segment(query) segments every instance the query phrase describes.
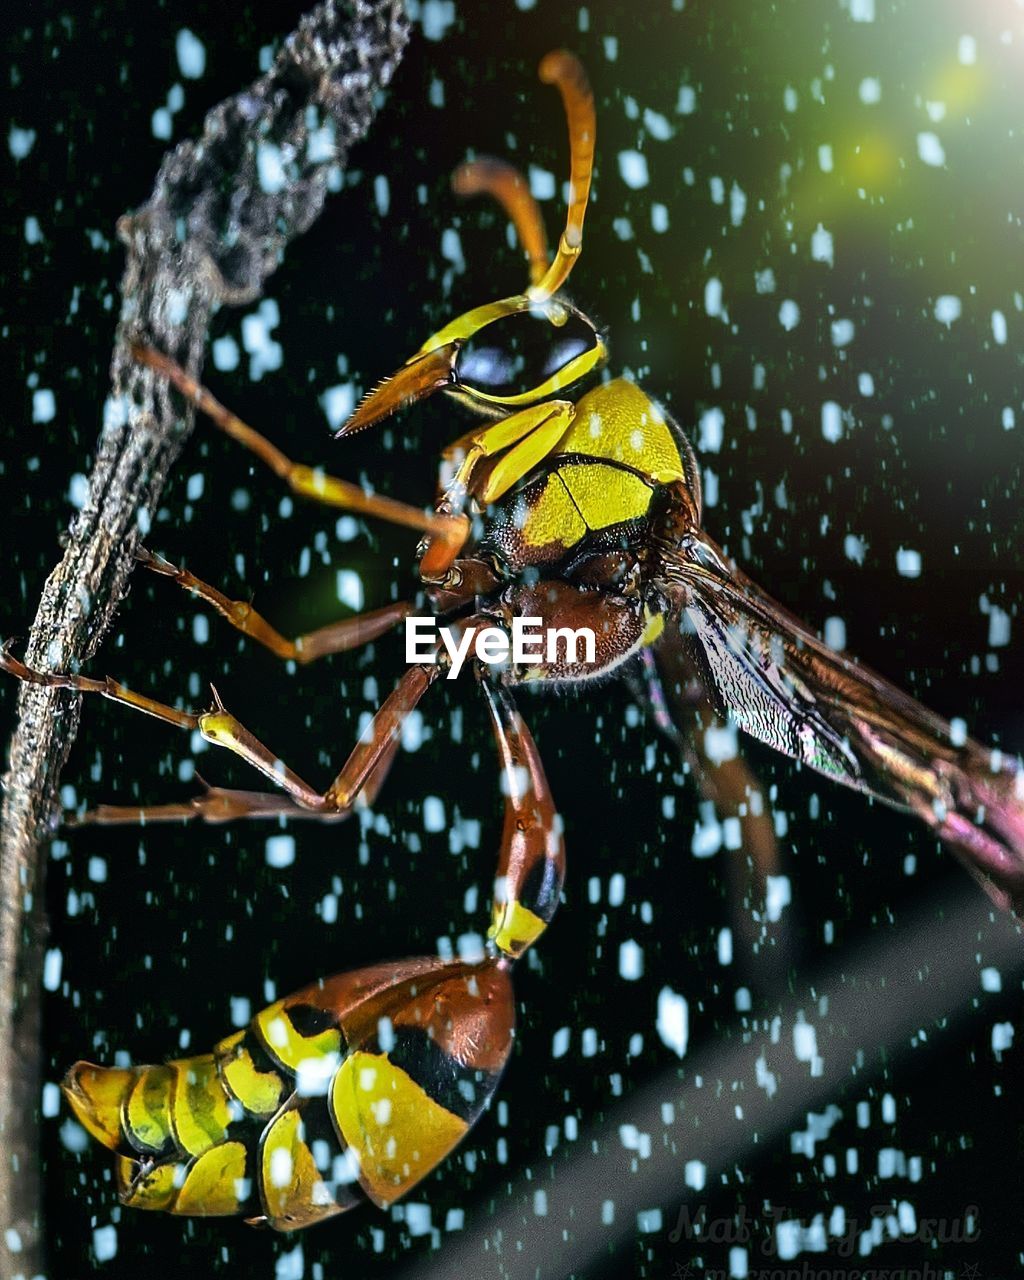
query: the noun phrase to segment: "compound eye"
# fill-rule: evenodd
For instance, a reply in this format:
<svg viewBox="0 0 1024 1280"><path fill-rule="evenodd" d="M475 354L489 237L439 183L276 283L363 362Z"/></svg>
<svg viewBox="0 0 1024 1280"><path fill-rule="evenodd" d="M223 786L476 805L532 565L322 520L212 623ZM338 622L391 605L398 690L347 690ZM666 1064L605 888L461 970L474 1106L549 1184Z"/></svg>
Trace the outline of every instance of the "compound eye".
<svg viewBox="0 0 1024 1280"><path fill-rule="evenodd" d="M600 341L592 325L578 312L563 308L552 313L563 323L556 324L546 310L517 312L493 321L464 343L459 353L456 370L457 382L469 393L477 391L488 397L506 398L526 395L535 390L540 396L567 385L594 367L599 357Z"/></svg>

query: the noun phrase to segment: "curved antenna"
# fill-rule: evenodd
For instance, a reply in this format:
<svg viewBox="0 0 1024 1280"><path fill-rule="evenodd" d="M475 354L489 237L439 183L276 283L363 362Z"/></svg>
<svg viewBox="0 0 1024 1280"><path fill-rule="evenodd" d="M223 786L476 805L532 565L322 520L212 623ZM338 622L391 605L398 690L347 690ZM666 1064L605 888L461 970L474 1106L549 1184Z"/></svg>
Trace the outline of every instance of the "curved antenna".
<svg viewBox="0 0 1024 1280"><path fill-rule="evenodd" d="M548 268L548 245L541 212L529 189L526 179L514 166L503 160L487 156L482 156L458 166L452 176L452 188L459 196L488 195L498 202L514 226L520 242L529 260L531 285L537 286L544 277Z"/></svg>
<svg viewBox="0 0 1024 1280"><path fill-rule="evenodd" d="M574 55L564 50L556 50L546 55L540 63L539 76L542 82L556 86L560 91L568 122L571 155L569 200L566 222L555 257L542 279L530 288L528 295L532 301L544 301L560 289L568 277L581 251L583 225L591 182L596 134L596 124L593 95L582 64Z"/></svg>

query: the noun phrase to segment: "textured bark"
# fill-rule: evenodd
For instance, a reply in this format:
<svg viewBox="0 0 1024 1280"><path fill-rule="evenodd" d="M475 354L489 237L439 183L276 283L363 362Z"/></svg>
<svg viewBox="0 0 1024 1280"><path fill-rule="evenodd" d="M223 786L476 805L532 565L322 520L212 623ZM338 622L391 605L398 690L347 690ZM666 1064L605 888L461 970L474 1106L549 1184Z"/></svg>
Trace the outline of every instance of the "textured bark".
<svg viewBox="0 0 1024 1280"><path fill-rule="evenodd" d="M308 14L285 43L270 72L208 113L201 139L180 145L164 159L149 202L118 225L128 255L111 370L112 388L89 482L88 499L70 527L65 554L46 582L27 646L27 662L41 670L75 670L97 651L126 589L135 547L154 516L164 483L191 429L193 414L147 371L131 363L130 341L142 337L199 375L211 312L217 305L246 303L259 296L289 241L310 226L322 209L330 170L345 164L348 147L369 131L375 93L389 83L408 37L400 0L328 0ZM0 1275L30 1277L43 1272L38 1155L40 1091L40 988L45 929L43 894L47 840L55 823L58 779L79 725L80 695L25 685L20 693L0 823L0 1229ZM267 147L280 162L281 183L261 184L259 155ZM315 128L318 146L308 147Z"/></svg>

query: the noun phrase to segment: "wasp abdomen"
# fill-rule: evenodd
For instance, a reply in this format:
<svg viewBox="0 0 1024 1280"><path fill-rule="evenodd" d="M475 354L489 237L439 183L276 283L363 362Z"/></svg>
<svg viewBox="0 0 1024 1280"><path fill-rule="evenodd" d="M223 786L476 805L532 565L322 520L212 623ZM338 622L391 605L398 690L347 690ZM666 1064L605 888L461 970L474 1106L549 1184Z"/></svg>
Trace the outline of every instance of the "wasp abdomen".
<svg viewBox="0 0 1024 1280"><path fill-rule="evenodd" d="M514 1016L510 979L495 958L473 964L425 958L366 968L317 983L260 1011L248 1027L222 1040L211 1053L155 1066L108 1068L79 1061L68 1073L63 1089L77 1117L92 1136L116 1154L119 1195L126 1205L184 1215L248 1215L279 1230L296 1230L368 1200L385 1207L407 1192L454 1148L488 1104L511 1049Z"/></svg>

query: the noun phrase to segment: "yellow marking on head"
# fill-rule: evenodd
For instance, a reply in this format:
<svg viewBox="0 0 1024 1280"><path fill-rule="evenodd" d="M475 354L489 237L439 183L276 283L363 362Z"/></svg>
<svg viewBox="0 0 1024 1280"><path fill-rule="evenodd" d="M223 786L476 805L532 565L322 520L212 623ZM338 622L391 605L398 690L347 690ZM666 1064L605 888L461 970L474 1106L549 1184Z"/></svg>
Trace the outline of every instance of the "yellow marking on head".
<svg viewBox="0 0 1024 1280"><path fill-rule="evenodd" d="M317 1169L311 1150L305 1142L300 1112L292 1108L281 1112L267 1127L261 1145L259 1174L261 1199L270 1224L281 1231L299 1229L337 1213L340 1209Z"/></svg>
<svg viewBox="0 0 1024 1280"><path fill-rule="evenodd" d="M280 1105L285 1083L276 1072L261 1072L255 1067L250 1053L242 1044L245 1034L244 1030L220 1042L213 1051L221 1077L234 1098L251 1113L258 1115L273 1114Z"/></svg>
<svg viewBox="0 0 1024 1280"><path fill-rule="evenodd" d="M198 1155L225 1139L231 1119L231 1111L228 1097L218 1076L213 1055L209 1054L169 1063L174 1073L171 1107L171 1121L175 1139L182 1149L192 1155Z"/></svg>
<svg viewBox="0 0 1024 1280"><path fill-rule="evenodd" d="M170 1108L174 1074L169 1067L146 1067L142 1072L125 1104L123 1118L126 1134L133 1143L150 1151L159 1151L171 1135Z"/></svg>
<svg viewBox="0 0 1024 1280"><path fill-rule="evenodd" d="M301 1061L341 1053L342 1039L338 1028L330 1027L310 1037L304 1037L294 1027L288 1015L284 1000L279 1000L256 1015L255 1022L262 1040L274 1060L291 1072L297 1072Z"/></svg>
<svg viewBox="0 0 1024 1280"><path fill-rule="evenodd" d="M527 547L542 547L555 543L569 548L586 535L587 527L573 503L565 487L557 475L550 475L540 495L530 503L526 510L522 528L522 538Z"/></svg>
<svg viewBox="0 0 1024 1280"><path fill-rule="evenodd" d="M593 531L646 516L653 491L641 477L630 472L600 464L581 463L561 466L558 473L587 524Z"/></svg>
<svg viewBox="0 0 1024 1280"><path fill-rule="evenodd" d="M62 1085L62 1089L77 1119L94 1138L109 1149L114 1150L120 1145L124 1137L121 1123L122 1107L134 1086L138 1075L137 1069L101 1067L85 1062L77 1062L68 1072Z"/></svg>
<svg viewBox="0 0 1024 1280"><path fill-rule="evenodd" d="M600 339L596 337L595 345L580 353L538 386L517 394L502 396L486 392L476 388L464 388L474 399L493 405L514 408L543 400L578 381L605 361L608 351Z"/></svg>
<svg viewBox="0 0 1024 1280"><path fill-rule="evenodd" d="M516 959L533 944L547 926L545 921L514 898L503 903L495 902L492 908L492 922L487 935L502 953Z"/></svg>
<svg viewBox="0 0 1024 1280"><path fill-rule="evenodd" d="M492 322L514 314L532 310L544 312L556 327L564 323L568 313L560 303L548 300L538 302L523 294L488 303L473 309L456 318L424 342L413 360L452 342L466 342ZM577 381L602 364L607 357L607 347L595 333L594 343L540 384L513 395L501 396L459 382L460 387L473 399L488 404L511 408L529 405L542 400Z"/></svg>
<svg viewBox="0 0 1024 1280"><path fill-rule="evenodd" d="M481 500L486 504L496 501L531 471L552 452L572 419L574 409L569 402L555 401L547 405L540 405L512 416L506 423L513 423L520 418L533 419L537 423L502 456L493 468L481 493Z"/></svg>
<svg viewBox="0 0 1024 1280"><path fill-rule="evenodd" d="M658 483L669 483L685 479L684 468L675 439L659 407L635 384L620 378L590 391L578 401L576 417L557 451L566 454L577 453L603 458L630 466Z"/></svg>
<svg viewBox="0 0 1024 1280"><path fill-rule="evenodd" d="M466 312L454 319L424 342L416 355L426 354L453 341L464 341L475 335L479 330L495 320L531 309L535 304L526 295L521 294L487 303Z"/></svg>
<svg viewBox="0 0 1024 1280"><path fill-rule="evenodd" d="M386 1055L355 1051L342 1064L333 1081L331 1093L332 1112L341 1137L359 1158L360 1180L369 1198L382 1208L397 1200L444 1159L468 1131L467 1123L435 1100L403 1070L390 1062Z"/></svg>
<svg viewBox="0 0 1024 1280"><path fill-rule="evenodd" d="M170 1208L176 1192L177 1175L184 1176L184 1165L171 1163L158 1165L140 1177L142 1167L139 1161L126 1157L118 1157L116 1163L116 1178L120 1202L129 1207L147 1210L164 1211Z"/></svg>
<svg viewBox="0 0 1024 1280"><path fill-rule="evenodd" d="M171 1210L175 1215L224 1216L238 1213L241 1203L242 1180L246 1177L246 1150L242 1142L228 1141L210 1148L196 1158L189 1167Z"/></svg>

